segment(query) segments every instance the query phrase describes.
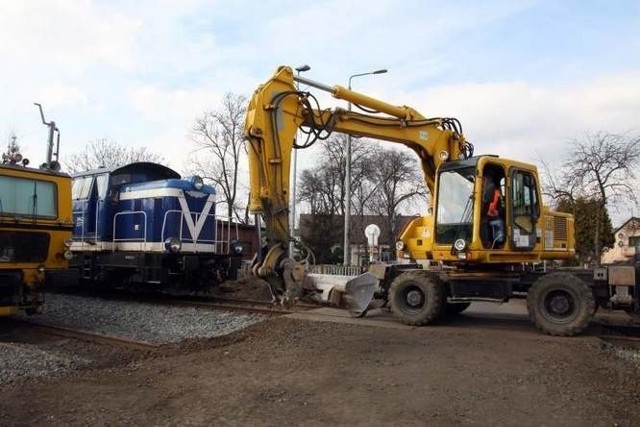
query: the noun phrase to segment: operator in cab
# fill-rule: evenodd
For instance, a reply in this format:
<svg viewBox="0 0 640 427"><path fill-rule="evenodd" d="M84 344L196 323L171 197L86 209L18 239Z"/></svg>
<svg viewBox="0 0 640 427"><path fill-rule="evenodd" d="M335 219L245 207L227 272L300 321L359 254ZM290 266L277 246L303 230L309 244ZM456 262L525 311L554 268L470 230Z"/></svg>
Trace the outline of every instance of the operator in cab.
<svg viewBox="0 0 640 427"><path fill-rule="evenodd" d="M503 198L500 183L499 172L486 169L484 173L483 193L482 198L482 219L481 236L484 248L493 249L502 247L505 241L505 227L503 203Z"/></svg>

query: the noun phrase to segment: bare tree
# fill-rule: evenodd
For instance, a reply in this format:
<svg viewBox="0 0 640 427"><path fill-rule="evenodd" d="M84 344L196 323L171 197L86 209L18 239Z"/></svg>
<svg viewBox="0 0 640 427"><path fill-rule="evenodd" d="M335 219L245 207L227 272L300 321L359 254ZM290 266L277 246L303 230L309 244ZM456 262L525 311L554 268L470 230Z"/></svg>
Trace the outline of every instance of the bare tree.
<svg viewBox="0 0 640 427"><path fill-rule="evenodd" d="M331 165L324 162L322 164L312 169L303 170L300 179L299 199L308 203L312 215L309 224L300 224L310 232L305 237L306 243L312 249L317 261L321 263L328 263L334 261L335 254L332 252L332 248L339 239L343 231L343 225L338 219L337 213L340 209L341 202L337 196L336 188L340 186L339 179Z"/></svg>
<svg viewBox="0 0 640 427"><path fill-rule="evenodd" d="M386 239L392 242L397 239L397 217L400 213L401 206L415 200L426 200L428 190L424 183L416 157L406 152L393 149L380 149L371 161L375 166L373 179L377 184L377 190L373 193L368 203L370 210L380 216L386 224L390 234Z"/></svg>
<svg viewBox="0 0 640 427"><path fill-rule="evenodd" d="M65 161L67 169L70 173L95 169L102 167L115 167L124 165L135 162L147 162L164 163L165 159L160 155L150 151L145 147L135 148L129 147L125 147L110 139L106 138L89 141L82 152L73 154Z"/></svg>
<svg viewBox="0 0 640 427"><path fill-rule="evenodd" d="M221 191L223 199L227 206L227 214L229 218L235 217L240 219L244 216L239 213L243 210L237 203L239 163L242 155L246 153L246 146L243 134L243 130L247 101L246 97L228 93L223 96L222 105L218 110L208 111L198 118L192 130L192 139L198 147L191 161L193 171L214 184L217 190Z"/></svg>
<svg viewBox="0 0 640 427"><path fill-rule="evenodd" d="M386 237L388 241L394 241L398 232L396 221L402 207L409 202L425 198L427 191L416 158L403 151L382 148L370 140L353 139L352 144L352 197L354 213L362 218L368 214L376 214L383 218L391 235ZM311 247L322 249L336 243L344 231L341 223L328 227L326 217L343 216L345 211L345 189L344 185L345 153L344 135L339 135L322 142L323 152L320 163L314 168L303 171L300 181L299 200L309 203L311 213L319 224L311 224L308 228L313 231L321 230L317 237L317 241L308 241ZM351 230L358 235L364 235L364 220L359 220L353 224L361 229Z"/></svg>
<svg viewBox="0 0 640 427"><path fill-rule="evenodd" d="M298 200L305 202L309 205L312 216L312 223L306 227L310 234L306 236L307 242L312 248L319 262L336 261L342 258L342 253L331 251L344 233L344 222L339 219L344 215L346 202L345 172L346 158L346 135L336 134L321 142L322 154L318 166L303 171L299 181ZM352 163L351 167L353 208L358 216L363 214L369 190L372 186L371 182L372 172L371 156L375 147L367 140L353 139L352 144ZM363 228L360 221L355 223L355 227ZM363 234L364 230L356 230L356 233Z"/></svg>
<svg viewBox="0 0 640 427"><path fill-rule="evenodd" d="M305 201L310 204L312 213L320 212L344 215L346 200L345 176L346 152L346 135L338 134L321 142L322 152L320 163L314 168L303 171L300 183L299 201ZM371 160L375 154L377 147L367 140L353 139L352 144L351 184L352 196L352 207L357 212L364 212L366 203L374 186L370 183L373 177L374 164Z"/></svg>
<svg viewBox="0 0 640 427"><path fill-rule="evenodd" d="M15 132L11 132L8 136L7 141L7 146L6 151L2 153L2 163L7 164L14 164L19 162L17 155L20 151L20 146L17 140L17 136Z"/></svg>
<svg viewBox="0 0 640 427"><path fill-rule="evenodd" d="M547 173L548 195L557 200L568 200L574 203L579 198L594 200L600 205L600 209L595 209L596 220L594 230L594 256L596 263L600 262L602 243L607 240L602 238L602 215L609 203L624 199L629 200L637 204L637 196L633 183L636 178L635 170L640 162L640 137L631 138L621 135L601 132L591 135L587 135L582 139L572 141L571 148L568 153L568 158L556 174Z"/></svg>

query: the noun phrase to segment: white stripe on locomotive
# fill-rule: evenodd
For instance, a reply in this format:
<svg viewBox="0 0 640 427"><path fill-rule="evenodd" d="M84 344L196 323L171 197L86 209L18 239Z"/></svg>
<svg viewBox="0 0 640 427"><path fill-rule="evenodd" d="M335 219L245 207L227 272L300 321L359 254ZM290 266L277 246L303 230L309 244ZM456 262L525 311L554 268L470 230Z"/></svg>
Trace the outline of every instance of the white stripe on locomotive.
<svg viewBox="0 0 640 427"><path fill-rule="evenodd" d="M192 217L192 213L189 209L185 195L183 190L179 189L165 188L150 189L131 191L125 191L121 193L120 200L132 200L148 198L167 197L176 197L180 205L184 220L191 235L192 241L197 242L199 236L210 212L215 204L215 194L209 194L201 212L197 212L200 216L195 224ZM190 197L201 198L208 195L205 193L194 191L187 191Z"/></svg>

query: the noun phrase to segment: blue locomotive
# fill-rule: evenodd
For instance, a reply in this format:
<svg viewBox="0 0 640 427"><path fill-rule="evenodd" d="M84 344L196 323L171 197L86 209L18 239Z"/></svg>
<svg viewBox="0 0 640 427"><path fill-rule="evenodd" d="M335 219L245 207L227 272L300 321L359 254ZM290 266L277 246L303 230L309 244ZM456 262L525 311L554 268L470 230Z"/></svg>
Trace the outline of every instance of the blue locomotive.
<svg viewBox="0 0 640 427"><path fill-rule="evenodd" d="M146 288L196 291L209 289L227 278L233 279L241 262L241 246L237 244L237 228L227 219L223 219L215 215L216 198L214 188L204 184L202 178L196 176L183 178L175 171L161 164L146 162L138 162L115 168L102 168L74 174L72 193L74 226L71 250L74 256L69 266L76 270L81 281L116 287L142 286Z"/></svg>

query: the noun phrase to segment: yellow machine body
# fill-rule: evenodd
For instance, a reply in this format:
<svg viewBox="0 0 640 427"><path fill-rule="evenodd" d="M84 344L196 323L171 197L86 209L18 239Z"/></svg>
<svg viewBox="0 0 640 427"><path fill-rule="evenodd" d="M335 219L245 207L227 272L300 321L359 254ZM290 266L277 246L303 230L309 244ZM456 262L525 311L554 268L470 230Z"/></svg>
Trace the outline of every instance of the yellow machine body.
<svg viewBox="0 0 640 427"><path fill-rule="evenodd" d="M0 169L0 182L2 209L0 209L0 315L16 314L22 310L33 312L39 308L43 301L40 289L49 279L51 272L68 268L69 248L73 225L71 206L71 179L68 175L48 170L30 168L15 164L1 164Z"/></svg>

